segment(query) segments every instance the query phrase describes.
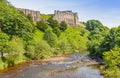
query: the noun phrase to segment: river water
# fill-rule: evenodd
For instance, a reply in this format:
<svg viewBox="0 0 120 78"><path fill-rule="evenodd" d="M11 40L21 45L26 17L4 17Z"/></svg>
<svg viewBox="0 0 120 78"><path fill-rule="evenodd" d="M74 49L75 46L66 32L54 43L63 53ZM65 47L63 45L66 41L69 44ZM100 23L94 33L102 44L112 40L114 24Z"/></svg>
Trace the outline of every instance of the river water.
<svg viewBox="0 0 120 78"><path fill-rule="evenodd" d="M90 58L89 56L81 54L71 54L69 55L67 60L56 61L44 62L40 63L32 62L28 64L21 68L18 68L18 69L7 72L4 72L0 73L0 78L104 78L100 73L98 62L95 61Z"/></svg>

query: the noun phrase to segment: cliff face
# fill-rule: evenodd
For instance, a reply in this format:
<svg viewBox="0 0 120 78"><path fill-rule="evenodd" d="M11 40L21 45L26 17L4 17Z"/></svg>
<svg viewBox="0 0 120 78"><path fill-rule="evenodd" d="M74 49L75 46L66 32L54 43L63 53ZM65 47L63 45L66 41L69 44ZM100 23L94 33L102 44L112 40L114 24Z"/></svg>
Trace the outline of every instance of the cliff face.
<svg viewBox="0 0 120 78"><path fill-rule="evenodd" d="M65 21L66 22L68 26L80 26L79 19L77 13L73 13L72 11L63 11L55 10L54 15L55 16L53 16L55 20L57 20L60 24L61 21Z"/></svg>
<svg viewBox="0 0 120 78"><path fill-rule="evenodd" d="M38 11L30 10L28 9L18 8L16 9L21 11L26 15L30 14L32 17L33 22L37 22L40 21L40 12Z"/></svg>

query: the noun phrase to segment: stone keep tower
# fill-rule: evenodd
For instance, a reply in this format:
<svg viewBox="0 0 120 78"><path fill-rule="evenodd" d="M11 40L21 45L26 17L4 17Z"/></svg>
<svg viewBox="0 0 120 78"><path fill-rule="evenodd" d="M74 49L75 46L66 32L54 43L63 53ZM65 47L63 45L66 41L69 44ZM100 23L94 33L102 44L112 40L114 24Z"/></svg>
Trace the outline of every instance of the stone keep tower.
<svg viewBox="0 0 120 78"><path fill-rule="evenodd" d="M36 22L40 21L40 13L41 12L32 10L26 9L18 8L16 9L21 11L26 15L30 14L32 17L33 22Z"/></svg>
<svg viewBox="0 0 120 78"><path fill-rule="evenodd" d="M78 19L78 14L77 13L73 13L73 12L68 10L66 11L62 11L56 10L55 9L53 18L59 22L60 24L61 21L65 21L66 22L68 26L80 26L79 17Z"/></svg>

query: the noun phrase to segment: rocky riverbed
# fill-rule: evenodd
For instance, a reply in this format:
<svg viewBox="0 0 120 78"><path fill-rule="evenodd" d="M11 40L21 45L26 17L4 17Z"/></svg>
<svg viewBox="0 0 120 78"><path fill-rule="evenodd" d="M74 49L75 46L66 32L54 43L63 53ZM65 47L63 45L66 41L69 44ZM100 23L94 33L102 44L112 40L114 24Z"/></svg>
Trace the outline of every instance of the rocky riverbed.
<svg viewBox="0 0 120 78"><path fill-rule="evenodd" d="M66 56L60 57L54 57L49 59L45 59L41 61L31 61L27 63L19 65L17 68L15 65L15 69L13 66L12 68L5 71L1 71L0 74L0 78L104 78L100 73L99 67L99 63L94 60L93 60L88 56L83 54L79 54L75 53L76 54L71 54Z"/></svg>

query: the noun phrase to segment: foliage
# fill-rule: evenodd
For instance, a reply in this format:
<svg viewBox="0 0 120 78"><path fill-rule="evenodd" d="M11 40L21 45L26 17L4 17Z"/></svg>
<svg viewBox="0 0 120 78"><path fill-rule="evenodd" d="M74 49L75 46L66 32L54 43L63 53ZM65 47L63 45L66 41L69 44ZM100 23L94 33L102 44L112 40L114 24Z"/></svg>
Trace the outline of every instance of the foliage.
<svg viewBox="0 0 120 78"><path fill-rule="evenodd" d="M44 21L44 19L48 20L51 16L52 15L40 14L41 19L43 19Z"/></svg>
<svg viewBox="0 0 120 78"><path fill-rule="evenodd" d="M60 29L61 31L65 31L67 29L67 25L63 20L60 24Z"/></svg>
<svg viewBox="0 0 120 78"><path fill-rule="evenodd" d="M34 22L33 21L31 14L28 14L27 17L28 18L30 22Z"/></svg>
<svg viewBox="0 0 120 78"><path fill-rule="evenodd" d="M53 53L57 54L61 54L65 53L68 49L68 44L69 44L67 40L68 39L63 39L59 41L58 46L57 45L58 50Z"/></svg>
<svg viewBox="0 0 120 78"><path fill-rule="evenodd" d="M15 60L19 59L23 59L21 58L24 52L25 52L23 42L23 40L17 37L13 37L11 41L8 42L7 49L8 55L9 55L7 60L8 64L8 66L13 66L15 63L14 64Z"/></svg>
<svg viewBox="0 0 120 78"><path fill-rule="evenodd" d="M48 23L52 28L59 27L60 27L60 26L57 20L54 20L52 16L51 18L48 19Z"/></svg>
<svg viewBox="0 0 120 78"><path fill-rule="evenodd" d="M56 28L53 28L53 32L58 36L56 37L59 37L61 33L60 29L58 27L54 27Z"/></svg>
<svg viewBox="0 0 120 78"><path fill-rule="evenodd" d="M45 41L41 40L36 43L35 44L35 51L34 56L37 58L44 58L48 57L52 55L51 50L49 44Z"/></svg>
<svg viewBox="0 0 120 78"><path fill-rule="evenodd" d="M0 4L1 3L7 4L8 3L7 0L0 0Z"/></svg>
<svg viewBox="0 0 120 78"><path fill-rule="evenodd" d="M117 28L112 28L109 33L105 38L100 47L101 47L102 51L108 51L116 46L120 46L120 26Z"/></svg>
<svg viewBox="0 0 120 78"><path fill-rule="evenodd" d="M90 31L94 30L103 31L102 27L103 27L102 23L100 21L96 20L88 20L86 24L86 29L88 29Z"/></svg>
<svg viewBox="0 0 120 78"><path fill-rule="evenodd" d="M25 56L31 59L35 59L37 57L34 56L35 52L35 48L34 44L30 44L26 46L26 49Z"/></svg>
<svg viewBox="0 0 120 78"><path fill-rule="evenodd" d="M85 28L81 28L80 31L79 35L80 34L82 36L84 36L86 34L87 30Z"/></svg>
<svg viewBox="0 0 120 78"><path fill-rule="evenodd" d="M120 69L117 67L112 67L108 69L105 71L105 78L120 78Z"/></svg>
<svg viewBox="0 0 120 78"><path fill-rule="evenodd" d="M86 26L86 30L87 28L90 32L89 36L88 37L89 40L87 45L88 49L89 50L91 55L95 55L101 57L103 52L100 46L101 46L102 42L104 41L104 39L108 33L109 29L107 27L103 26L101 22L97 20L89 20L88 22L87 20Z"/></svg>
<svg viewBox="0 0 120 78"><path fill-rule="evenodd" d="M66 44L67 46L66 50L68 47L68 49L72 49L68 51L70 51L73 49L81 50L82 49L86 49L86 46L88 41L87 37L89 33L90 32L85 29L86 28L79 27L68 27L66 31L61 33L61 34L59 38L59 40L61 40L65 41L63 40L68 41L64 43L68 43ZM81 30L85 30L84 36L82 36L80 35L81 31Z"/></svg>
<svg viewBox="0 0 120 78"><path fill-rule="evenodd" d="M38 22L37 23L36 27L40 30L44 32L45 32L45 31L48 27L47 23L46 23L42 20Z"/></svg>
<svg viewBox="0 0 120 78"><path fill-rule="evenodd" d="M33 38L35 41L38 41L43 38L44 32L40 31L38 30L40 29L35 29L34 33Z"/></svg>
<svg viewBox="0 0 120 78"><path fill-rule="evenodd" d="M5 56L2 54L5 52L7 43L8 43L9 37L8 35L0 31L0 47L1 57Z"/></svg>
<svg viewBox="0 0 120 78"><path fill-rule="evenodd" d="M27 40L31 38L32 38L32 33L34 28L33 27L29 20L24 16L21 14L12 6L1 3L0 4L0 27L2 32L6 33L11 36L16 36L16 35L23 38L23 39Z"/></svg>
<svg viewBox="0 0 120 78"><path fill-rule="evenodd" d="M46 40L51 47L55 47L57 44L57 37L51 30L47 30L44 34L43 38Z"/></svg>
<svg viewBox="0 0 120 78"><path fill-rule="evenodd" d="M104 56L105 64L107 67L111 67L118 66L119 68L120 64L120 60L119 62L120 58L119 56L120 54L120 48L118 47L117 47L113 48L113 49L109 51L104 53Z"/></svg>
<svg viewBox="0 0 120 78"><path fill-rule="evenodd" d="M120 48L118 47L116 47L111 50L107 52L104 52L104 56L103 57L105 62L104 63L107 68L105 72L105 74L106 78L119 78L120 76L120 67L119 69L120 65L120 60L119 62L120 58L119 56L120 54Z"/></svg>

